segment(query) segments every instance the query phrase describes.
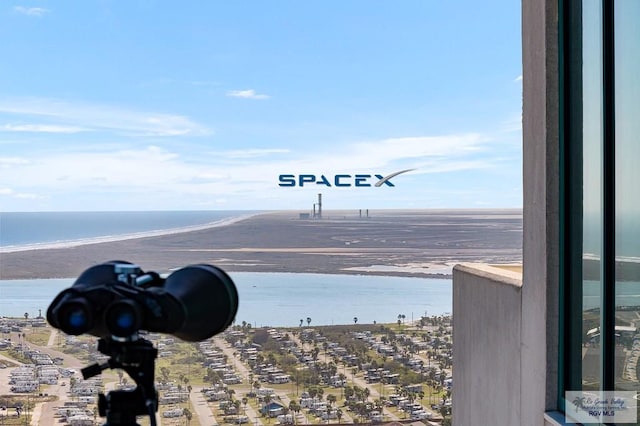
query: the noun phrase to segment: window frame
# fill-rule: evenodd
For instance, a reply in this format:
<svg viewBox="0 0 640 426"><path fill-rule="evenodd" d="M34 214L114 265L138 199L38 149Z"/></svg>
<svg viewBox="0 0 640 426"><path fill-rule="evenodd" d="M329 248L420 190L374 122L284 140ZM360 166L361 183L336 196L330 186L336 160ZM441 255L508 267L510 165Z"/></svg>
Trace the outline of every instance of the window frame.
<svg viewBox="0 0 640 426"><path fill-rule="evenodd" d="M581 355L583 310L583 180L583 140L582 9L582 0L559 0L559 91L560 151L559 155L560 185L559 201L560 219L560 275L559 298L560 308L558 368L558 406L561 411L565 410L564 392L570 390L582 390L582 359ZM603 131L600 192L602 203L602 243L600 265L600 285L601 289L600 306L600 390L615 390L615 315L616 275L615 254L616 248L615 233L616 229L615 182L615 77L614 0L599 0L602 10L602 91Z"/></svg>

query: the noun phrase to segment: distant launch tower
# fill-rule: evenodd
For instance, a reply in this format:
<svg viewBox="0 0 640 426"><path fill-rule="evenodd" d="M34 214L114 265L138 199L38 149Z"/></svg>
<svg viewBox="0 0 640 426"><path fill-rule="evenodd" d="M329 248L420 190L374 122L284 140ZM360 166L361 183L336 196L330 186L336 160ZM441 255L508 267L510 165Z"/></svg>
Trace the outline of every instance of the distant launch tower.
<svg viewBox="0 0 640 426"><path fill-rule="evenodd" d="M322 218L322 194L318 193L318 202L313 204L313 218L320 219Z"/></svg>

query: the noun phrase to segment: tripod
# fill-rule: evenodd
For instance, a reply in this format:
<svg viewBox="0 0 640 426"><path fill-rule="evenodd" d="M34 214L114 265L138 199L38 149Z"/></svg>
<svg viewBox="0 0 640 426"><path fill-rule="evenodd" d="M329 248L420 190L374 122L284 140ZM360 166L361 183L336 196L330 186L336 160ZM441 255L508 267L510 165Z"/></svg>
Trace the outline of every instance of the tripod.
<svg viewBox="0 0 640 426"><path fill-rule="evenodd" d="M151 342L136 335L132 340L120 341L113 338L99 338L98 343L98 350L111 358L104 364L93 364L81 370L84 380L98 375L107 368L113 369L118 368L123 369L135 382L137 386L134 390L124 390L110 391L107 395L99 394L98 409L101 417L106 417L105 426L139 426L136 421L137 415L149 415L151 426L156 426L155 415L158 404L158 397L154 382L155 361L157 353Z"/></svg>

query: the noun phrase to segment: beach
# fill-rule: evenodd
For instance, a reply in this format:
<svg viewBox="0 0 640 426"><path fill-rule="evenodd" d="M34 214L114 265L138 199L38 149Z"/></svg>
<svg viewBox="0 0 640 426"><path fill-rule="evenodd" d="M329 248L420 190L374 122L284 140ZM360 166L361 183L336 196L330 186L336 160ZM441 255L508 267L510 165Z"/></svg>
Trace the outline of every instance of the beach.
<svg viewBox="0 0 640 426"><path fill-rule="evenodd" d="M189 264L204 263L214 264L228 271L245 272L282 272L405 276L436 278L449 278L453 265L460 262L517 263L522 260L522 210L500 210L388 210L363 213L356 211L325 211L322 219L302 219L299 211L270 212L252 216L220 226L170 234L55 248L27 250L0 254L0 279L73 278L90 266L110 260L123 260L135 263L144 269L164 273Z"/></svg>

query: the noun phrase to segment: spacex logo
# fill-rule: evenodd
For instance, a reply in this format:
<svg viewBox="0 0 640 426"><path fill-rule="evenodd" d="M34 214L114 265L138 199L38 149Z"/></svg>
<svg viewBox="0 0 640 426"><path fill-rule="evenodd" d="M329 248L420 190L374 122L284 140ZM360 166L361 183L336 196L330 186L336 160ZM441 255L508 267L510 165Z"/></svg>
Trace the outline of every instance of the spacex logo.
<svg viewBox="0 0 640 426"><path fill-rule="evenodd" d="M391 181L391 179L401 174L411 171L416 169L406 169L384 176L380 174L344 174L328 175L301 174L297 175L293 174L283 174L279 175L279 187L301 187L313 185L320 185L328 187L396 187Z"/></svg>

